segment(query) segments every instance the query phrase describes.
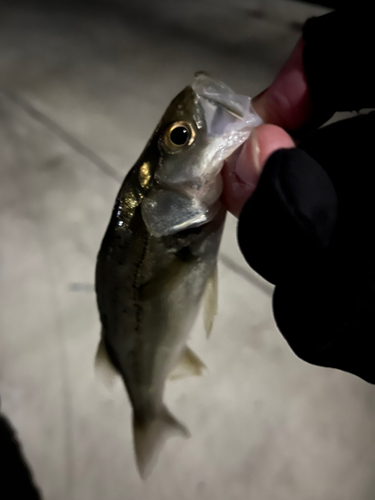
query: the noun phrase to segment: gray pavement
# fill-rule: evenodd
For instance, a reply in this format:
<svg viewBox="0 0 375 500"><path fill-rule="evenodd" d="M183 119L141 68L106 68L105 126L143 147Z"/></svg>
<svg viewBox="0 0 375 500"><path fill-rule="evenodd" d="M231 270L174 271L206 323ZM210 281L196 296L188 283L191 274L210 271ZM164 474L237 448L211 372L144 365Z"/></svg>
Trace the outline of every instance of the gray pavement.
<svg viewBox="0 0 375 500"><path fill-rule="evenodd" d="M271 312L272 287L249 269L236 246L234 217L228 216L220 257L219 278L219 312L210 340L206 341L201 317L195 326L190 344L209 368L203 377L168 383L166 398L171 410L186 423L192 434L191 440L170 439L150 479L142 484L134 467L129 404L120 382L109 395L94 377L93 362L99 336L99 324L93 288L95 259L119 184L140 153L170 99L189 83L195 70L206 69L239 91L252 96L269 84L299 37L299 25L307 17L325 12L322 8L287 1L148 2L16 2L0 6L0 297L0 389L2 410L15 425L37 482L47 500L191 499L312 500L371 500L375 497L374 465L375 455L375 388L347 373L310 366L296 358L276 329Z"/></svg>

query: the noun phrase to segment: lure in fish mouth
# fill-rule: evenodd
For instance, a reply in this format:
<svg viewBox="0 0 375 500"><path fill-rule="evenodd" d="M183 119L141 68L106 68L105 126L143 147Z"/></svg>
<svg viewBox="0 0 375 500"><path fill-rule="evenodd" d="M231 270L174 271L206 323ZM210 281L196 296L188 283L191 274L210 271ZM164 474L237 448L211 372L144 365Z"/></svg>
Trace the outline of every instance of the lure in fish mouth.
<svg viewBox="0 0 375 500"><path fill-rule="evenodd" d="M225 210L220 201L222 186L220 173L224 160L248 138L253 128L262 122L252 109L250 97L237 95L223 83L212 79L204 73L197 73L192 85L185 88L170 104L137 162L127 175L118 193L112 215L98 254L96 270L96 285L97 301L102 328L96 363L98 370L107 374L109 368L114 369L123 379L133 410L134 449L139 472L143 478L147 477L167 436L174 433L188 435L186 428L176 420L163 403L164 386L168 377L175 378L188 374L201 374L204 365L187 346L187 340L205 295L205 325L208 334L211 330L217 306L217 257L225 219Z"/></svg>

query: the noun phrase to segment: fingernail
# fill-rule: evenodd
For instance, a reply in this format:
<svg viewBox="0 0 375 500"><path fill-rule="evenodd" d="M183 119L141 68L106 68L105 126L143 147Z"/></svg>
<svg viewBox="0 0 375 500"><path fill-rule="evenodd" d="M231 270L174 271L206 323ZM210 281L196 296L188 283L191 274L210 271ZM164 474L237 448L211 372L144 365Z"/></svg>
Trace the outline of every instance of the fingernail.
<svg viewBox="0 0 375 500"><path fill-rule="evenodd" d="M240 153L235 166L235 171L239 179L245 184L252 185L256 185L257 182L260 176L261 168L260 169L259 155L260 151L258 142L256 129L254 129L251 134L249 140L245 142Z"/></svg>

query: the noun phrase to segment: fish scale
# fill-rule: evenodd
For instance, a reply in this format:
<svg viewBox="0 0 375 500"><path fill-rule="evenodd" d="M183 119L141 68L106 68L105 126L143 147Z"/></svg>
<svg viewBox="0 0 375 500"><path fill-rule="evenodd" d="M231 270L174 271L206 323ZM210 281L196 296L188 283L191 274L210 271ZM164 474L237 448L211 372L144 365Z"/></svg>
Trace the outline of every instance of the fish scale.
<svg viewBox="0 0 375 500"><path fill-rule="evenodd" d="M121 187L97 258L96 275L97 300L102 329L96 364L98 368L110 362L123 379L133 410L133 430L135 455L140 475L144 478L148 476L166 438L173 433L188 436L189 432L169 411L163 403L164 386L168 377L179 378L187 374L200 374L205 366L187 346L187 341L204 295L208 294L205 326L210 331L216 310L216 270L218 253L225 220L225 210L220 201L222 186L220 173L224 160L248 138L254 126L259 125L259 119L252 109L250 98L236 94L224 84L214 80L204 74L198 74L192 85L185 88L170 104L136 164L129 172Z"/></svg>

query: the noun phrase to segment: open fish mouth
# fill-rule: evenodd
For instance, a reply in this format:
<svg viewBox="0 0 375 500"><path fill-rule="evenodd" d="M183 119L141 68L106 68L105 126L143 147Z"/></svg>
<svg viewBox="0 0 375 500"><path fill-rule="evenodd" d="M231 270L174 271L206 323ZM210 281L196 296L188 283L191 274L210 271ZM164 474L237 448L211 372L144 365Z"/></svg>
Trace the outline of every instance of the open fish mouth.
<svg viewBox="0 0 375 500"><path fill-rule="evenodd" d="M207 125L207 132L209 136L216 137L218 136L225 137L228 142L223 156L227 157L249 137L252 129L263 123L262 119L257 114L252 106L250 97L237 94L223 82L214 79L204 72L196 72L192 88L197 95L203 108Z"/></svg>

